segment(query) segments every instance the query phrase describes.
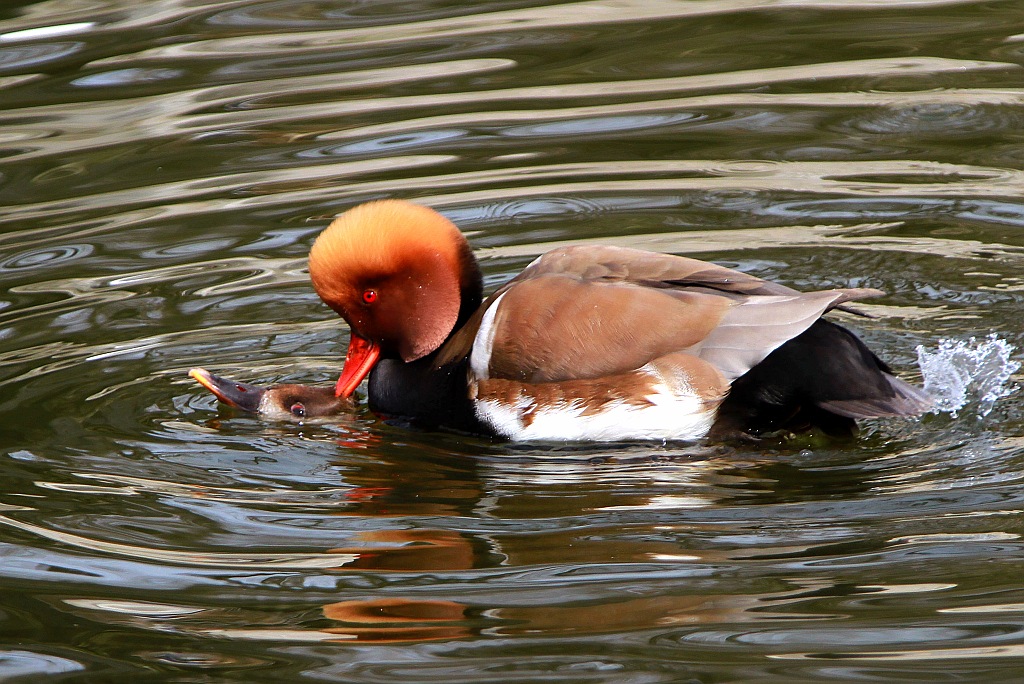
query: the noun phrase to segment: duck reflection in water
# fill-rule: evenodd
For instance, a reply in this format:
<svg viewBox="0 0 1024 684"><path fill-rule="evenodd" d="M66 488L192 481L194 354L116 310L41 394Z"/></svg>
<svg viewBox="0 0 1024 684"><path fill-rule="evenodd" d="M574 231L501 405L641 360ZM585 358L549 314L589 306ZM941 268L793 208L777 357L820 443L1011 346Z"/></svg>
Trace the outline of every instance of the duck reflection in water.
<svg viewBox="0 0 1024 684"><path fill-rule="evenodd" d="M62 608L100 622L168 633L272 642L391 643L518 636L545 637L648 631L704 624L732 626L790 619L843 619L802 604L841 591L831 585L807 586L802 576L789 577L783 568L767 586L758 581L743 590L721 591L715 583L683 582L673 575L648 585L642 596L624 589L642 580L636 569L648 563L702 576L707 567L734 567L760 559L795 558L829 552L797 544L759 549L710 548L680 542L691 536L695 522L683 519L677 525L661 517L647 525L631 525L627 535L596 524L537 532L536 528L485 524L475 532L457 528L476 511L489 510L493 520L531 519L544 522L563 518L600 520L599 513L663 506L659 492L690 490L689 506L709 506L730 501L707 493L707 480L731 473L726 459L643 462L596 469L590 462L561 463L558 470L571 476L552 478L553 470L524 467L524 462L463 458L455 450L422 443L413 452L380 450L372 459L354 459L347 464L343 497L318 508L313 498L290 499L299 492L197 485L182 486L111 475L108 482L148 491L169 491L181 499L220 503L211 510L234 506L274 511L275 519L295 505L302 520L317 519L316 529L338 536L333 548L319 542L305 553L178 552L174 561L185 566L196 565L255 583L308 582L313 595L297 604L272 602L226 608L218 602L160 606L125 598L82 596L61 600ZM149 549L127 544L107 544L105 550L152 562ZM410 591L409 579L427 573L438 578L433 589L421 585ZM588 600L564 600L567 582L587 591ZM609 562L609 572L591 578L573 571ZM90 548L96 542L66 533L60 540ZM358 579L333 583L330 578L344 575ZM846 593L878 591L853 587Z"/></svg>
<svg viewBox="0 0 1024 684"><path fill-rule="evenodd" d="M627 597L611 591L600 601L561 604L542 601L534 605L504 604L499 597L503 581L496 576L493 592L482 591L474 600L453 587L466 587L464 573L499 568L525 572L549 566L555 553L561 564L585 566L610 559L623 563L673 563L698 566L731 564L738 560L728 549L680 548L667 525L647 530L643 539L609 539L591 530L568 529L548 532L542 545L534 534L499 533L476 534L437 528L382 529L357 532L349 544L329 550L340 559L333 573L433 573L450 580L439 585L437 592L424 596L370 595L324 604L321 614L337 624L317 627L317 639L362 642L406 642L520 635L543 636L600 634L716 623L736 624L804 617L800 603L808 598L798 583L766 593L735 595L667 587L651 596ZM699 462L660 463L655 470L638 463L594 482L582 493L570 480L598 476L590 463L561 464L561 469L575 471L580 477L553 480L519 462L514 464L488 463L470 459L444 459L424 444L424 458L379 457L379 461L356 468L346 479L359 486L346 497L350 503L340 515L401 525L410 518L440 520L465 517L486 501L498 517L524 516L524 506L537 518L657 505L638 480L637 493L622 485L622 475L670 480L681 489L693 489L702 474L720 472L727 462L712 458ZM806 548L774 547L772 553L806 553ZM540 581L534 590L541 595L552 589Z"/></svg>
<svg viewBox="0 0 1024 684"><path fill-rule="evenodd" d="M808 594L798 591L781 591L772 593L747 595L699 594L664 595L588 605L482 607L446 599L431 600L404 598L369 599L337 602L323 607L324 616L345 626L323 628L322 633L359 641L390 642L456 639L482 635L497 636L527 635L550 637L564 635L604 634L666 627L722 623L732 624L806 617L797 610L786 610L790 606L807 600Z"/></svg>

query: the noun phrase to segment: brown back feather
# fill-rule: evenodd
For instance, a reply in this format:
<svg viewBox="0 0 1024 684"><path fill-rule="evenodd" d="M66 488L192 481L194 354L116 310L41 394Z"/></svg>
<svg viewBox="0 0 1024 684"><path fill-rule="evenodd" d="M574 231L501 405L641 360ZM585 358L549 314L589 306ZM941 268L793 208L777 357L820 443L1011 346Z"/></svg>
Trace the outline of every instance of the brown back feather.
<svg viewBox="0 0 1024 684"><path fill-rule="evenodd" d="M696 259L613 246L590 245L561 248L545 254L490 296L461 329L449 338L434 362L439 367L466 357L470 352L485 310L504 294L491 361L491 376L530 382L546 382L627 372L668 353L684 350L711 362L730 380L745 372L781 344L802 332L826 311L851 300L880 295L881 291L863 288L802 293L786 286Z"/></svg>

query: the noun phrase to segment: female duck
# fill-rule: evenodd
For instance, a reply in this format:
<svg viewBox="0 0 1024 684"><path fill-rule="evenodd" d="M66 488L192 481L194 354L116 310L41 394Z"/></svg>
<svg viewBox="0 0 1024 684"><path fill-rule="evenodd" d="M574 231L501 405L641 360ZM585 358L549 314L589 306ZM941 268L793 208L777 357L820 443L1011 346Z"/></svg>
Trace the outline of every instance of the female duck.
<svg viewBox="0 0 1024 684"><path fill-rule="evenodd" d="M352 401L348 398L337 396L332 387L326 387L292 384L275 385L269 388L231 380L211 373L203 368L192 368L188 374L225 404L272 420L299 420L333 417L353 409Z"/></svg>
<svg viewBox="0 0 1024 684"><path fill-rule="evenodd" d="M580 246L558 249L542 256L483 301L481 273L466 239L450 221L431 209L402 201L386 200L359 205L337 218L316 240L308 260L311 278L319 297L346 320L352 330L348 354L335 392L347 398L368 374L369 408L382 415L516 440L689 440L738 431L755 435L778 430L799 431L817 427L831 434L851 434L858 418L919 415L932 405L926 393L900 380L852 333L820 316L850 300L882 294L870 289L839 289L806 293L699 260L610 246Z"/></svg>

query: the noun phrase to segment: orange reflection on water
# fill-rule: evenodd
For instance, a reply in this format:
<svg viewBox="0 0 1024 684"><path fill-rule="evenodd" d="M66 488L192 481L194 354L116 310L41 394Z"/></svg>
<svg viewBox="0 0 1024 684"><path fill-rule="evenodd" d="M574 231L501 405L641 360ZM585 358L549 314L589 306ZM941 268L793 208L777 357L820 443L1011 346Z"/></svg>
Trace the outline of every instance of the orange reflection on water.
<svg viewBox="0 0 1024 684"><path fill-rule="evenodd" d="M348 547L329 549L327 553L343 554L350 559L336 569L341 570L413 571L461 570L474 568L474 553L470 538L460 533L443 530L412 529L408 530L376 530L356 534L356 540L377 544L387 544L392 546Z"/></svg>
<svg viewBox="0 0 1024 684"><path fill-rule="evenodd" d="M346 626L327 628L323 632L356 638L360 641L389 642L414 641L463 638L472 635L473 631L466 622L467 606L453 601L439 600L416 600L397 598L384 598L362 601L344 601L325 605L323 609L324 617L345 623Z"/></svg>

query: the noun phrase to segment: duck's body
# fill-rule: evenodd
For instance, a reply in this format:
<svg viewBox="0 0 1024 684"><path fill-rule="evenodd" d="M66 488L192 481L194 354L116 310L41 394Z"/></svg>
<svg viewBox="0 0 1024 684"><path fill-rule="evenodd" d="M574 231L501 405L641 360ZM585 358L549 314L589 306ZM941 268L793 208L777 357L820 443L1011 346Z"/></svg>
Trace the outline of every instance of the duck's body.
<svg viewBox="0 0 1024 684"><path fill-rule="evenodd" d="M320 236L310 255L310 273L317 291L352 326L352 342L336 392L347 397L368 373L370 409L382 414L516 440L590 440L699 439L714 431L762 432L819 426L830 432L850 432L857 417L918 414L931 404L924 392L899 380L848 330L820 318L827 311L854 299L882 294L875 290L851 289L803 293L726 268L687 258L608 246L569 247L546 253L483 302L479 269L463 236L448 220L429 209L398 201L382 201L359 206L340 217Z"/></svg>

